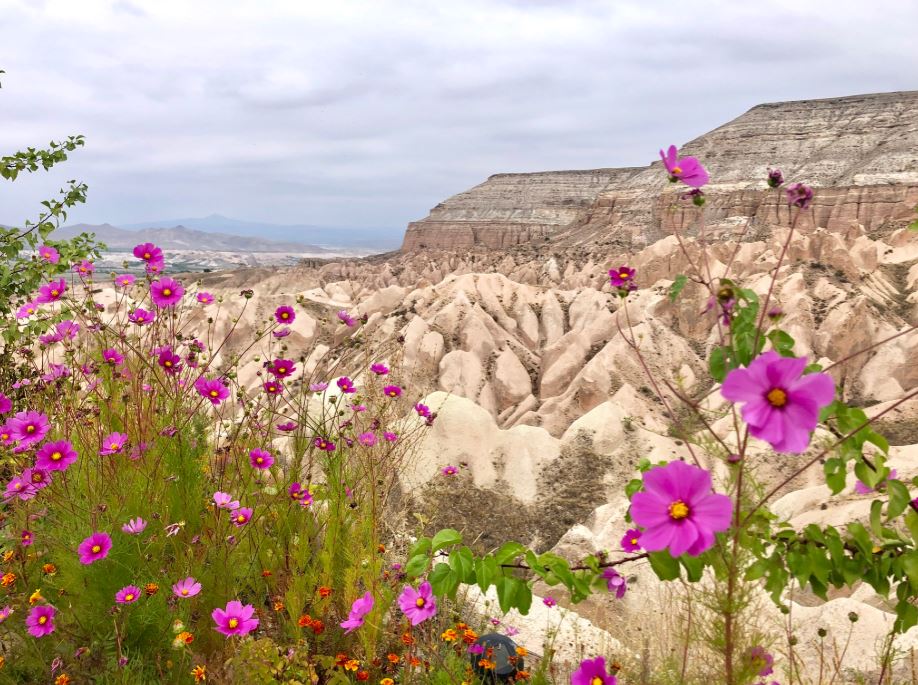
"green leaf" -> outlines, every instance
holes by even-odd
[[[678,579],[680,573],[680,565],[678,559],[673,558],[667,550],[649,553],[648,558],[653,570],[660,580],[666,581]]]
[[[474,583],[476,579],[474,559],[471,550],[466,546],[452,552],[449,557],[449,565],[456,573],[460,581],[466,583]]]
[[[441,597],[447,595],[452,587],[458,586],[459,579],[452,568],[447,564],[442,562],[436,564],[428,577],[430,583],[434,594]]]
[[[442,529],[435,534],[432,541],[432,551],[436,552],[449,546],[461,543],[462,541],[462,537],[460,533],[453,529]]]
[[[709,361],[709,371],[712,377],[718,382],[723,382],[728,369],[728,358],[729,348],[721,347],[717,347],[712,352]]]
[[[909,491],[906,485],[902,482],[896,479],[889,479],[886,483],[887,491],[889,495],[889,500],[887,508],[887,517],[890,519],[898,518],[908,507],[911,500]]]
[[[417,578],[425,572],[428,566],[430,559],[426,554],[419,554],[409,559],[404,569],[405,574],[410,578]]]
[[[525,552],[526,548],[520,543],[511,541],[506,543],[497,551],[493,555],[498,564],[503,564],[511,561]]]
[[[531,589],[527,583],[520,582],[517,588],[515,599],[516,609],[523,615],[527,615],[531,607],[533,597]]]
[[[686,275],[680,274],[675,277],[675,278],[669,289],[669,296],[670,302],[674,303],[685,286],[688,280]]]
[[[516,595],[521,584],[517,579],[508,576],[504,576],[497,581],[496,585],[499,603],[502,613],[508,613],[514,606]]]
[[[492,583],[499,577],[500,573],[496,559],[492,555],[476,561],[476,578],[478,586],[485,593]]]
[[[780,329],[776,329],[769,332],[766,336],[771,343],[774,350],[784,357],[793,357],[795,341],[789,334]]]
[[[427,555],[431,550],[431,539],[427,537],[422,537],[415,542],[410,549],[408,556],[410,558],[419,555]]]

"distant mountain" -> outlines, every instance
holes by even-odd
[[[166,227],[179,225],[202,231],[252,237],[257,236],[269,239],[317,245],[330,248],[353,247],[378,248],[382,250],[389,250],[398,248],[403,238],[404,228],[380,227],[375,228],[308,225],[282,225],[233,219],[217,214],[213,214],[206,217],[173,219],[124,224],[122,228],[132,230]]]
[[[321,247],[293,241],[277,241],[254,237],[199,230],[180,225],[169,228],[154,228],[135,230],[127,230],[107,224],[96,225],[84,224],[78,224],[64,227],[55,232],[54,238],[69,239],[80,233],[94,233],[96,238],[114,250],[131,249],[139,243],[152,242],[165,250],[185,250],[223,252],[256,252],[305,253],[322,254],[330,251]]]

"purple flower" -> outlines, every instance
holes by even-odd
[[[308,506],[312,503],[313,498],[308,488],[303,486],[298,482],[293,482],[288,491],[291,498],[295,501],[299,502],[300,505],[304,507]]]
[[[409,620],[413,626],[431,618],[437,613],[437,604],[432,592],[432,588],[429,582],[423,581],[416,590],[409,585],[405,586],[398,599],[399,607]]]
[[[353,381],[345,376],[340,378],[336,382],[337,386],[343,393],[347,394],[351,394],[356,392],[356,390]]]
[[[55,325],[55,329],[58,335],[61,340],[73,340],[76,336],[80,329],[80,325],[71,320],[64,320]]]
[[[201,375],[195,383],[194,386],[200,395],[216,406],[229,397],[229,389],[218,379],[208,379]]]
[[[139,587],[132,585],[127,585],[116,593],[115,598],[116,602],[120,604],[129,604],[138,600],[141,594],[141,591]]]
[[[621,545],[625,552],[634,552],[643,549],[640,543],[640,539],[642,534],[640,530],[636,529],[628,529],[621,540]]]
[[[217,608],[213,610],[212,617],[216,625],[216,631],[228,636],[237,635],[245,635],[256,629],[259,624],[259,620],[252,617],[254,613],[254,608],[251,604],[243,606],[240,601],[229,601],[224,610]]]
[[[804,209],[808,208],[813,198],[814,194],[812,188],[801,183],[796,183],[789,186],[785,189],[788,204]]]
[[[31,445],[42,440],[49,431],[51,426],[46,416],[38,411],[29,411],[17,412],[4,426],[10,433],[10,440],[18,441],[21,446]]]
[[[311,392],[319,393],[325,391],[328,387],[328,383],[321,382],[317,383],[310,384],[309,388]]]
[[[369,367],[372,372],[377,375],[385,375],[389,373],[389,368],[384,364],[379,363],[375,363]]]
[[[115,277],[115,282],[116,286],[121,288],[125,288],[129,287],[135,283],[135,276],[131,274],[123,274]]]
[[[328,440],[320,436],[316,436],[313,441],[313,444],[316,448],[321,450],[330,452],[335,451],[336,447],[335,443]]]
[[[218,491],[214,493],[213,500],[217,508],[222,509],[226,509],[231,511],[239,508],[240,505],[239,501],[233,500],[232,496],[228,493]]]
[[[295,422],[291,421],[287,421],[287,422],[276,424],[276,428],[280,431],[285,432],[291,432],[295,430],[299,425]]]
[[[603,570],[602,577],[606,580],[608,592],[615,594],[616,598],[621,599],[625,594],[627,590],[627,586],[626,579],[622,576],[613,568],[608,567]]]
[[[66,283],[63,278],[58,281],[53,281],[40,287],[38,296],[35,301],[39,304],[51,303],[59,300],[67,289]]]
[[[29,634],[37,638],[52,634],[55,630],[55,625],[54,621],[57,610],[52,605],[37,605],[31,609],[29,614],[26,619]]]
[[[30,301],[21,306],[17,311],[16,315],[17,319],[25,319],[35,314],[38,310],[38,301]]]
[[[649,552],[667,549],[674,558],[686,553],[695,557],[714,545],[715,538],[714,533],[723,531],[730,527],[733,506],[730,498],[724,495],[713,493],[710,474],[702,468],[674,460],[665,466],[652,468],[643,475],[644,490],[634,494],[631,499],[631,516],[635,523],[644,529],[641,539],[642,547]]]
[[[170,278],[163,278],[151,283],[150,290],[152,300],[155,305],[160,308],[172,307],[180,301],[184,294],[184,289],[182,285],[176,281]]]
[[[72,444],[68,441],[57,441],[46,443],[40,447],[36,454],[35,468],[46,471],[64,471],[77,460],[78,454],[73,448]]]
[[[625,289],[629,291],[635,290],[637,287],[634,281],[636,273],[636,269],[623,265],[615,269],[609,270],[610,284],[614,287],[621,289]]]
[[[773,665],[774,659],[772,655],[766,651],[764,647],[756,645],[747,650],[745,655],[752,668],[756,669],[758,676],[766,676],[773,673]]]
[[[0,610],[0,624],[2,624],[9,616],[13,611],[12,606],[7,605]]]
[[[34,498],[36,493],[36,489],[32,487],[27,479],[20,475],[13,478],[8,482],[4,494],[4,499],[9,499],[13,497],[18,497],[22,500],[28,500]]]
[[[457,474],[458,470],[456,466],[452,465],[447,465],[441,469],[441,473],[445,476],[453,476]]]
[[[348,619],[341,623],[340,626],[346,629],[344,634],[348,634],[361,627],[364,623],[365,617],[373,609],[374,603],[374,596],[368,591],[362,597],[355,599],[349,613]]]
[[[201,304],[205,306],[212,304],[214,301],[214,297],[211,293],[207,292],[199,292],[196,297],[197,301]]]
[[[250,450],[249,456],[251,465],[255,468],[262,469],[268,469],[274,464],[274,458],[268,451],[258,448]]]
[[[383,388],[383,392],[387,397],[394,398],[398,397],[402,394],[402,390],[399,386],[395,385],[388,385]]]
[[[283,379],[293,374],[297,370],[294,361],[277,358],[268,367],[268,371],[278,379]]]
[[[386,441],[391,442],[395,442],[398,440],[398,436],[395,432],[385,431],[383,433],[383,437]]]
[[[133,248],[133,254],[136,258],[140,259],[148,264],[153,263],[160,263],[164,261],[162,250],[153,244],[154,243],[147,243],[139,244]]]
[[[93,534],[82,541],[78,547],[79,559],[82,564],[86,565],[91,564],[107,556],[112,546],[112,542],[111,538],[107,533],[101,532],[94,532]]]
[[[0,392],[0,414],[4,414],[9,412],[12,408],[12,402],[4,393]]]
[[[272,380],[264,383],[263,388],[266,393],[272,395],[281,395],[284,391],[284,387],[283,383],[277,380]]]
[[[82,277],[91,275],[95,269],[94,265],[91,261],[83,260],[78,264],[73,265],[73,271],[77,273]]]
[[[599,656],[594,659],[586,659],[581,662],[577,671],[574,672],[571,677],[571,685],[616,685],[617,681],[615,676],[608,673],[604,657]]]
[[[25,547],[32,545],[33,541],[33,534],[31,531],[23,530],[20,537],[21,545]]]
[[[421,403],[416,403],[414,408],[419,417],[429,417],[431,413],[429,407]]]
[[[235,510],[232,515],[231,520],[236,527],[241,527],[247,524],[251,518],[253,512],[252,508],[243,507]]]
[[[146,325],[152,323],[155,319],[155,314],[139,307],[130,312],[128,316],[129,321],[137,325]]]
[[[114,348],[108,348],[102,351],[102,362],[115,366],[122,364],[124,361],[124,356]]]
[[[772,188],[776,188],[780,186],[784,183],[784,179],[783,174],[780,169],[769,169],[767,176],[767,182],[768,186]]]
[[[377,439],[376,435],[372,432],[365,432],[358,435],[357,440],[360,444],[366,447],[372,447],[377,443]]]
[[[349,312],[342,310],[337,313],[337,318],[348,327],[352,327],[356,324],[356,320],[347,313]]]
[[[37,468],[33,468],[25,469],[22,474],[22,478],[27,482],[28,482],[31,489],[36,492],[49,486],[51,482],[51,477],[50,472]]]
[[[100,455],[104,456],[121,453],[128,440],[128,435],[120,432],[114,432],[103,438],[102,446],[99,452]]]
[[[275,311],[275,318],[278,323],[283,324],[291,324],[295,319],[295,313],[292,307],[285,305],[281,305]]]
[[[467,649],[468,654],[480,655],[484,653],[484,649],[483,645],[477,643],[470,645]]]
[[[59,253],[54,247],[43,245],[38,248],[39,256],[45,261],[51,264],[57,264],[59,261]]]
[[[122,531],[128,534],[137,535],[143,532],[147,526],[147,522],[139,517],[130,519],[128,523],[122,525]]]
[[[807,362],[805,358],[782,357],[771,350],[759,356],[746,368],[733,369],[727,376],[721,389],[722,396],[733,402],[743,402],[742,416],[749,426],[751,435],[767,442],[778,452],[800,453],[806,450],[810,440],[810,435],[817,425],[820,409],[834,401],[834,380],[826,373],[802,374]]]
[[[173,352],[171,348],[167,347],[160,351],[157,360],[158,365],[168,374],[175,374],[181,369],[182,363],[181,357]]]
[[[547,596],[542,599],[544,605],[549,608],[555,607],[557,604],[556,600],[551,596]]]
[[[181,598],[189,598],[199,594],[202,588],[201,584],[192,577],[188,577],[173,584],[172,589],[175,596]]]
[[[708,173],[698,160],[692,156],[679,158],[676,146],[671,145],[666,153],[660,149],[660,156],[672,182],[681,181],[691,187],[699,188],[708,183],[709,179]]]

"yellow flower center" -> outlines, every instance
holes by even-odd
[[[209,392],[210,396],[215,398],[219,395],[218,391],[214,390],[213,390]]]
[[[41,483],[43,480],[43,476],[39,473],[34,473],[32,477],[32,482],[37,483]]]
[[[241,514],[237,516],[236,521],[242,523],[243,521],[244,523],[246,519],[244,515]]]
[[[228,623],[229,628],[234,629],[239,625],[239,621],[235,618],[231,618]]]
[[[117,449],[119,448],[119,444],[116,442],[114,442],[110,444],[110,449]]]
[[[418,608],[422,608],[424,607],[426,603],[424,599],[422,597],[418,597],[415,603]]]
[[[171,296],[172,292],[171,290],[172,289],[166,288],[162,291],[164,296]]]
[[[281,318],[285,319],[289,318],[289,314],[287,312],[283,312],[281,315]]]
[[[787,395],[785,391],[779,388],[774,388],[767,393],[766,397],[771,406],[779,408],[785,406],[787,402]]]
[[[597,676],[591,680],[591,685],[603,685],[603,680],[601,677]]]
[[[287,368],[282,366],[277,368],[278,373],[285,373]]]
[[[92,553],[99,553],[101,550],[101,546],[99,545],[93,545],[91,549]]]
[[[58,296],[59,294],[59,290],[55,289],[53,289],[52,288],[51,293],[54,296]]]
[[[54,451],[50,456],[51,460],[53,461],[57,461],[61,459],[62,459],[62,453],[58,451]]]
[[[638,538],[631,538],[630,542],[631,542],[632,545],[637,545],[638,543]]]
[[[33,425],[28,425],[26,428],[26,432],[29,433],[33,433],[36,429],[37,428]]]
[[[183,588],[181,591],[181,593],[183,596],[187,596],[189,594],[189,590],[187,588]]]
[[[129,594],[125,595],[125,601],[128,602],[133,601],[134,599],[134,594],[132,593],[127,593]]]
[[[674,166],[671,172],[673,176],[681,174],[683,170],[678,166]]]
[[[38,620],[39,625],[44,625],[46,624],[48,620],[47,616],[40,616]]]
[[[145,259],[149,259],[151,258],[151,254],[149,252],[145,252],[143,258]]]
[[[681,500],[677,500],[669,505],[668,513],[673,520],[680,520],[688,517],[690,511],[687,505]]]

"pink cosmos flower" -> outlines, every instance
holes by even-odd
[[[447,465],[441,469],[441,473],[445,476],[455,476],[458,472],[458,468],[453,465]]]
[[[556,606],[557,604],[556,600],[551,596],[547,596],[542,599],[544,606],[551,608]]]
[[[232,495],[228,493],[218,491],[214,493],[213,500],[217,508],[222,509],[226,509],[232,511],[239,508],[240,504],[239,501],[233,500]]]
[[[294,431],[298,426],[297,422],[289,421],[282,423],[276,424],[276,428],[280,431],[285,432],[290,432]]]
[[[336,381],[336,384],[341,391],[346,394],[351,394],[356,392],[356,390],[353,381],[349,378],[345,376],[340,378]]]
[[[405,586],[398,599],[398,603],[401,610],[411,622],[412,626],[417,625],[437,614],[437,604],[432,592],[432,587],[428,581],[423,581],[416,590],[409,585]]]
[[[82,541],[78,547],[79,559],[82,564],[86,565],[91,564],[107,556],[112,546],[112,542],[111,538],[107,533],[101,532],[94,532],[93,534]]]
[[[352,411],[357,412],[355,413],[365,412],[367,409],[366,405],[360,404],[352,404],[350,407]]]
[[[377,375],[385,375],[389,373],[389,368],[385,364],[379,363],[374,363],[370,368],[371,372]]]
[[[38,248],[39,256],[45,261],[51,264],[57,264],[59,261],[59,253],[54,247],[43,245]]]
[[[143,518],[130,519],[128,523],[122,525],[122,531],[128,534],[137,535],[144,531],[148,524]]]
[[[748,649],[745,654],[746,659],[755,670],[758,676],[766,676],[773,673],[774,656],[766,651],[764,647],[756,645]]]
[[[665,466],[652,468],[643,475],[644,490],[634,494],[631,499],[631,516],[635,523],[644,529],[641,539],[642,547],[649,552],[667,549],[674,558],[686,553],[695,557],[714,545],[715,534],[729,528],[733,509],[731,499],[725,495],[713,493],[710,474],[702,468],[674,460]]]
[[[767,185],[772,188],[776,188],[780,186],[784,183],[784,177],[782,171],[779,169],[768,169],[767,176]]]
[[[102,442],[102,446],[99,452],[100,455],[104,456],[121,453],[128,440],[128,434],[117,432],[113,432],[105,437]]]
[[[349,312],[342,310],[337,313],[337,318],[348,327],[352,327],[356,325],[356,320],[347,313]]]
[[[115,282],[116,286],[121,288],[125,288],[129,287],[135,283],[135,277],[131,274],[123,274],[115,277]]]
[[[385,431],[383,433],[383,437],[386,441],[391,442],[395,442],[398,440],[398,436],[395,432]]]
[[[402,389],[396,385],[388,385],[383,388],[383,392],[387,397],[394,398],[398,397],[402,394]]]
[[[116,593],[115,598],[116,602],[120,604],[129,604],[138,600],[141,594],[141,591],[139,587],[132,585],[127,585]]]
[[[77,460],[78,454],[68,440],[44,443],[36,453],[36,458],[35,467],[41,470],[48,471],[64,471]]]
[[[9,412],[12,408],[12,402],[4,393],[0,392],[0,414],[4,414]]]
[[[641,531],[637,529],[628,529],[625,533],[620,543],[625,552],[635,552],[643,549],[640,543],[640,539],[642,535]]]
[[[341,627],[346,629],[344,634],[348,634],[363,626],[366,615],[370,613],[374,605],[374,596],[368,591],[362,597],[355,599],[349,613],[348,619],[339,624]]]
[[[325,391],[328,387],[328,383],[321,382],[317,383],[310,384],[309,388],[311,392],[319,393]]]
[[[275,338],[283,338],[289,336],[292,331],[290,328],[285,326],[286,327],[279,328],[273,331],[272,334]]]
[[[366,447],[372,447],[377,443],[377,439],[376,435],[372,432],[365,432],[358,435],[357,440],[360,444]]]
[[[182,363],[181,357],[174,353],[171,348],[168,347],[160,351],[157,360],[158,365],[168,374],[175,374],[181,369]]]
[[[278,323],[283,324],[291,324],[295,319],[295,313],[292,307],[285,305],[281,305],[275,311],[275,318]]]
[[[43,345],[50,345],[61,341],[61,337],[56,331],[50,333],[44,334],[39,336],[38,341]]]
[[[11,439],[19,442],[22,447],[41,441],[49,431],[51,426],[46,416],[42,412],[30,411],[17,412],[4,426],[10,431]]]
[[[131,311],[128,316],[129,321],[137,325],[146,325],[152,323],[155,319],[155,314],[139,307]]]
[[[336,447],[335,443],[328,440],[318,435],[313,441],[314,446],[318,449],[330,452],[335,451]]]
[[[270,395],[281,395],[284,391],[284,386],[282,382],[275,380],[271,380],[273,381],[268,381],[263,384],[263,388],[266,393]]]
[[[40,287],[38,296],[34,302],[40,304],[51,303],[59,300],[67,289],[66,283],[63,278],[58,281],[53,281]]]
[[[228,636],[237,635],[245,635],[256,629],[259,624],[259,620],[252,617],[254,613],[254,608],[251,604],[243,606],[240,601],[229,601],[224,610],[217,608],[213,610],[212,617],[216,625],[216,631]]]
[[[163,254],[161,249],[153,244],[153,243],[147,243],[139,244],[133,248],[133,255],[137,258],[147,263],[163,261]]]
[[[708,173],[698,160],[693,156],[678,158],[676,146],[671,145],[666,153],[660,149],[660,156],[672,182],[681,181],[691,187],[699,188],[708,183],[709,179]]]
[[[54,621],[57,609],[50,605],[36,605],[31,609],[26,621],[29,634],[37,638],[52,634],[56,629]]]
[[[785,189],[788,204],[799,207],[801,209],[807,209],[812,201],[814,194],[812,188],[801,183],[793,183]]]
[[[35,314],[38,310],[38,301],[31,301],[22,305],[17,311],[16,315],[17,319],[25,319]]]
[[[188,577],[173,584],[172,589],[175,596],[181,598],[189,598],[199,594],[202,588],[201,584],[192,577]]]
[[[108,348],[102,351],[102,358],[103,362],[115,366],[119,365],[124,362],[124,356],[114,348]]]
[[[199,292],[196,297],[197,301],[201,304],[205,306],[212,304],[214,301],[214,297],[211,293],[207,292]]]
[[[609,270],[610,284],[614,287],[631,291],[638,289],[634,281],[636,273],[636,269],[623,265],[615,269]]]
[[[735,402],[744,402],[741,412],[753,436],[770,443],[777,452],[799,453],[806,450],[810,440],[810,435],[817,425],[820,409],[833,401],[835,392],[834,380],[827,373],[802,374],[807,362],[805,358],[782,357],[776,352],[771,350],[760,355],[746,368],[732,369],[724,381],[721,392],[726,399]]]
[[[0,609],[0,625],[8,618],[10,614],[14,611],[11,606],[8,605]]]
[[[33,542],[33,534],[31,531],[23,530],[20,537],[21,545],[24,546],[31,546]]]
[[[223,401],[228,398],[230,393],[228,388],[218,379],[208,379],[201,375],[195,383],[194,386],[200,395],[210,401],[214,406],[218,405]]]
[[[160,308],[173,307],[180,301],[184,294],[184,289],[182,285],[173,279],[169,278],[163,278],[152,282],[150,288],[151,298],[154,304]]]
[[[627,590],[627,586],[626,579],[622,576],[613,568],[608,567],[603,570],[602,576],[606,581],[607,585],[607,589],[610,593],[614,593],[617,599],[621,599],[625,594]]]
[[[251,508],[243,507],[234,511],[231,518],[232,523],[237,527],[241,527],[247,524],[251,518],[253,511]]]
[[[80,325],[71,320],[65,320],[56,324],[55,329],[61,340],[74,340],[80,329]]]
[[[26,501],[35,497],[36,491],[22,475],[14,477],[7,483],[4,494],[4,499],[9,499],[13,497],[17,497],[21,500]]]
[[[617,681],[616,677],[608,673],[604,657],[599,656],[594,659],[586,659],[581,662],[577,671],[574,672],[571,677],[571,685],[616,685]]]
[[[94,271],[95,267],[92,261],[86,260],[82,260],[81,262],[73,265],[73,271],[77,273],[82,277],[90,276]]]
[[[268,451],[258,448],[250,450],[249,456],[251,465],[255,468],[262,469],[268,469],[274,464],[274,458]]]
[[[421,403],[416,403],[414,408],[419,417],[429,417],[431,413],[429,407]]]
[[[294,361],[277,358],[268,367],[268,371],[277,378],[280,379],[286,378],[297,371]]]
[[[34,467],[23,470],[22,478],[29,483],[30,488],[36,492],[49,486],[51,482],[51,476],[50,472]]]
[[[298,481],[291,484],[288,492],[292,500],[299,502],[300,506],[307,507],[312,503],[313,499],[312,495],[308,488],[303,486]]]

